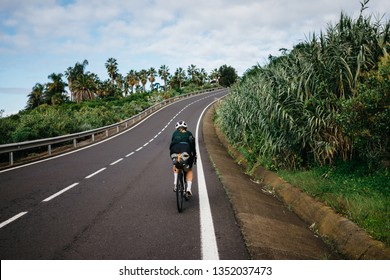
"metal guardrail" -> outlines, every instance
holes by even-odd
[[[105,132],[108,139],[109,135],[109,130],[116,129],[116,133],[130,128],[144,118],[156,111],[178,100],[187,98],[196,95],[220,89],[221,88],[213,89],[203,90],[174,97],[168,99],[158,103],[135,115],[127,119],[117,123],[103,127],[77,133],[54,137],[29,141],[14,143],[0,145],[0,154],[9,153],[9,165],[6,167],[10,167],[14,165],[14,153],[20,151],[46,146],[47,146],[48,157],[52,155],[52,145],[60,143],[69,142],[73,141],[73,149],[77,148],[77,140],[81,138],[91,137],[92,143],[95,142],[95,136]],[[116,135],[114,133],[110,136]]]

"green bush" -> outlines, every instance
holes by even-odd
[[[342,109],[338,117],[339,122],[347,136],[352,138],[357,157],[364,159],[370,163],[370,167],[375,167],[380,164],[383,160],[388,161],[390,158],[390,138],[389,138],[390,124],[390,56],[387,55],[381,59],[378,70],[372,71],[367,74],[367,78],[364,79],[365,83],[360,84],[357,94],[346,100],[343,103]]]
[[[154,103],[162,101],[161,95],[151,95],[144,93],[139,93],[123,98],[109,98],[86,101],[78,103],[69,102],[61,105],[51,106],[46,104],[38,106],[34,109],[24,111],[16,115],[4,118],[0,118],[0,144],[26,141],[52,137],[94,129],[112,124],[128,118],[144,110]]]

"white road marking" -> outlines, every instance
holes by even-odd
[[[211,211],[209,200],[207,192],[207,189],[200,152],[197,152],[197,168],[198,186],[199,198],[200,216],[201,238],[201,254],[203,260],[219,260],[219,256],[215,233]],[[209,106],[215,102],[212,102],[205,108],[201,114],[197,124],[196,131],[196,145],[199,150],[199,128],[202,117],[204,113]]]
[[[10,223],[14,221],[19,218],[28,213],[29,212],[22,212],[5,221],[0,224],[0,228],[1,228]]]
[[[47,202],[51,200],[65,192],[78,185],[80,183],[75,183],[71,185],[58,192],[47,198],[42,201],[43,202]]]
[[[136,152],[132,152],[127,155],[125,156],[128,157],[132,156],[132,155]]]
[[[200,208],[202,255],[202,259],[219,259],[218,251],[214,229],[210,206],[207,194],[207,191],[200,154],[198,154],[198,178],[199,192]],[[77,150],[62,154],[46,159],[1,171],[0,172],[1,173],[47,161],[80,151],[108,141],[121,135],[133,129],[164,108],[164,106],[150,115],[129,129],[115,135],[107,139]],[[188,107],[193,104],[209,97],[204,97],[204,98],[197,100],[186,106],[178,113],[174,117],[163,129],[148,142],[144,146],[137,149],[136,152],[141,150],[161,134],[178,115]],[[47,202],[80,184],[78,182],[69,186],[45,199],[41,202]],[[14,221],[28,213],[29,212],[22,212],[18,214],[0,224],[0,228]],[[196,135],[197,146],[199,147],[198,138],[198,133],[200,121],[207,108],[217,100],[209,104],[202,112],[197,124]],[[85,177],[85,179],[91,178],[106,169],[105,167]],[[121,158],[109,165],[114,165],[123,160],[123,158]],[[125,156],[129,157],[135,153],[134,151]]]
[[[112,166],[118,163],[124,159],[122,158],[119,159],[115,161],[110,164]]]
[[[102,168],[99,170],[85,177],[85,179],[88,179],[92,177],[105,170],[107,168],[105,167],[103,168]]]

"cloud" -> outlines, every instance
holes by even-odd
[[[319,0],[315,1],[309,0],[294,1],[284,0],[201,0],[197,1],[183,0],[114,1],[100,0],[95,1],[85,0],[66,1],[44,0],[31,1],[27,0],[3,0],[0,4],[0,59],[6,56],[30,55],[40,60],[49,60],[49,56],[60,64],[73,60],[67,67],[84,58],[99,59],[102,68],[108,57],[116,57],[121,66],[122,61],[127,67],[146,68],[160,64],[185,67],[192,63],[210,70],[223,64],[230,64],[238,69],[240,73],[258,62],[263,62],[269,54],[277,55],[279,48],[289,48],[303,40],[310,33],[325,29],[328,22],[337,20],[342,10],[350,14],[358,14],[360,7],[359,1]],[[390,11],[390,4],[384,0],[372,0],[370,11]],[[151,62],[147,57],[155,59]]]

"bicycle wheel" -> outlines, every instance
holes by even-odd
[[[184,199],[185,191],[184,179],[182,171],[179,171],[178,177],[177,180],[177,187],[176,191],[177,205],[178,212],[182,212],[183,208],[183,203]]]

